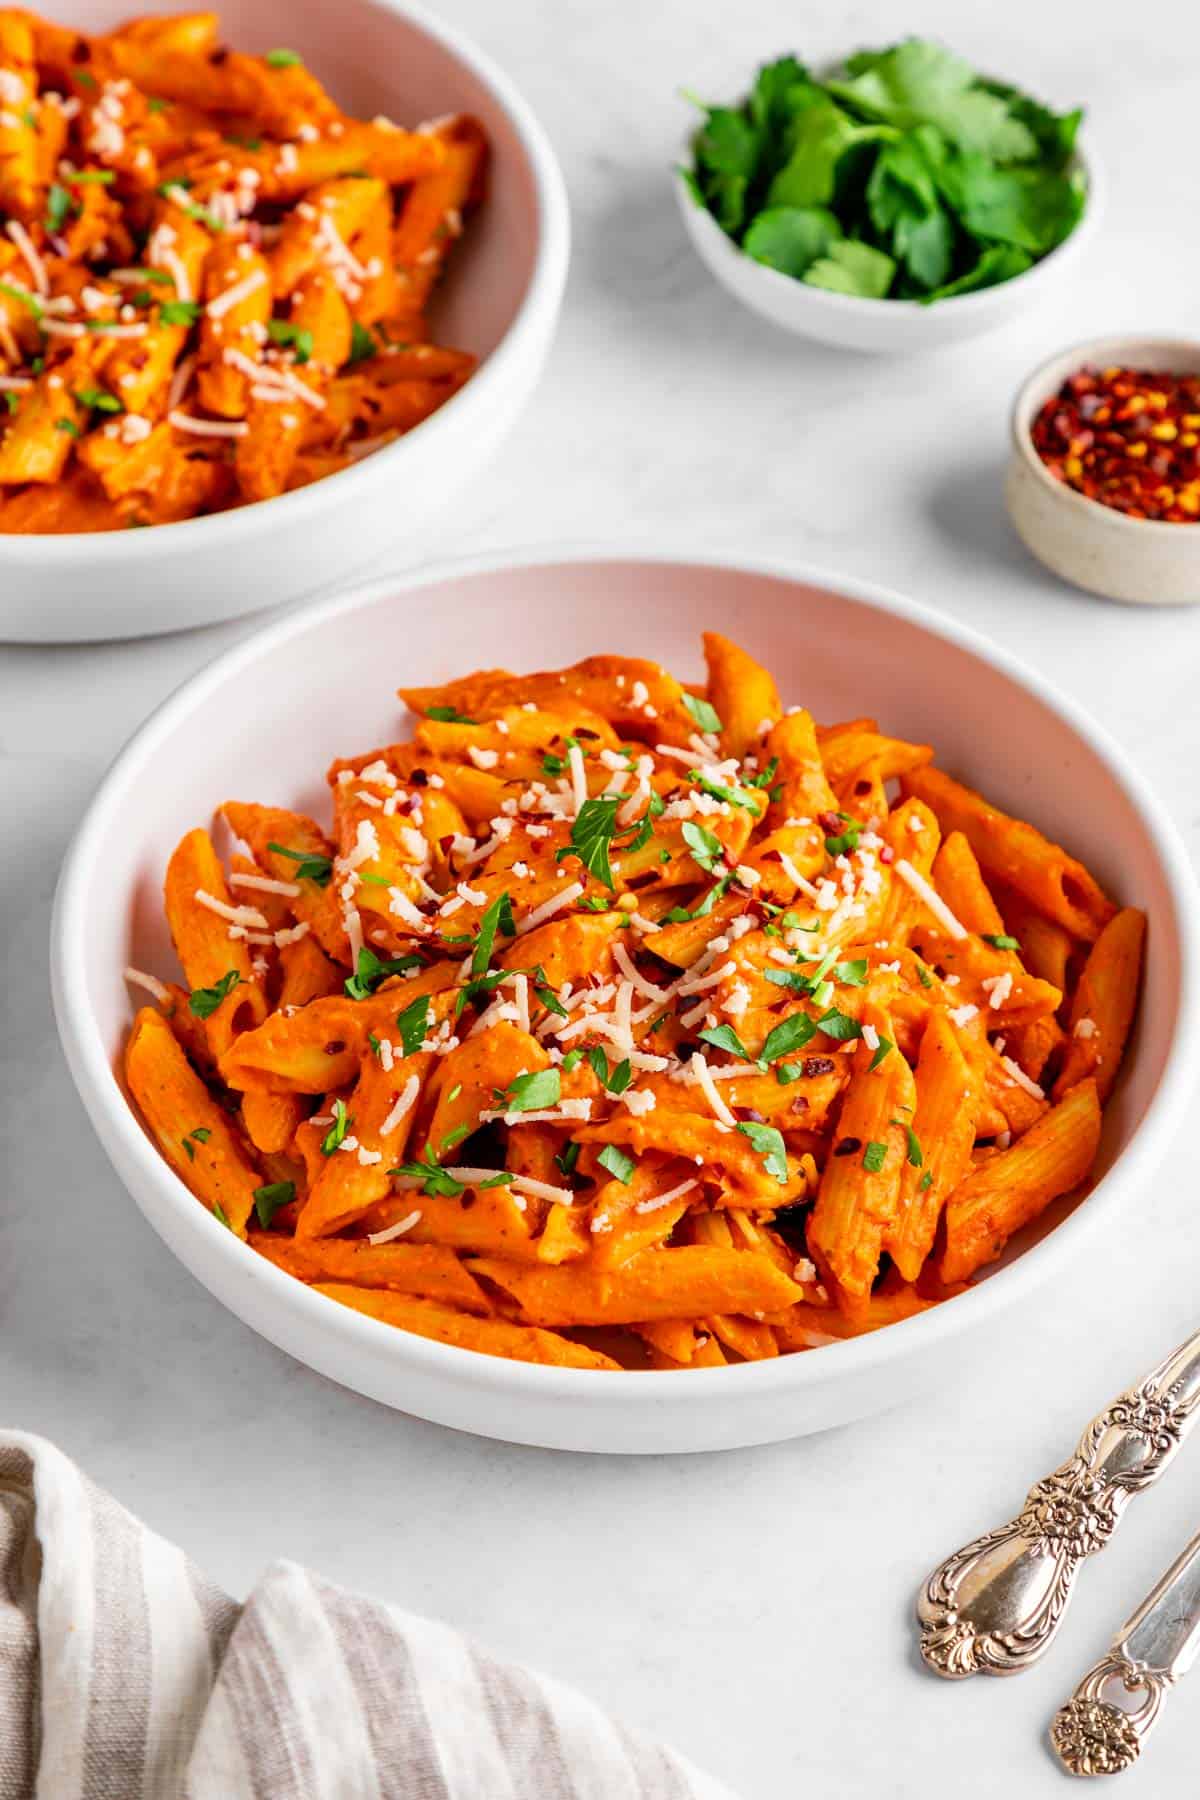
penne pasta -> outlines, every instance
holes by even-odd
[[[1020,1231],[1087,1178],[1136,1005],[1145,920],[1124,908],[1086,938],[1062,920],[1090,892],[1070,855],[938,773],[931,752],[863,718],[819,729],[805,708],[785,709],[768,672],[722,635],[706,635],[707,682],[687,685],[647,660],[596,654],[569,668],[522,675],[492,669],[404,692],[408,732],[331,764],[322,821],[279,805],[227,801],[222,833],[188,831],[169,860],[163,899],[184,982],[166,980],[136,1019],[126,1058],[130,1095],[176,1173],[256,1254],[345,1307],[451,1346],[566,1367],[689,1370],[805,1352],[906,1318],[952,1297]],[[307,266],[314,392],[337,363],[324,334],[345,331],[345,295]],[[355,243],[381,199],[361,182],[337,215]],[[214,291],[233,290],[240,267],[267,259],[228,258]],[[227,310],[261,303],[256,281]]]

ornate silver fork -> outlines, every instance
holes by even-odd
[[[1200,1335],[1198,1331],[1133,1387],[1116,1398],[1086,1427],[1073,1456],[1031,1489],[1018,1516],[958,1550],[933,1571],[917,1598],[921,1655],[934,1673],[953,1680],[976,1674],[1005,1675],[1021,1672],[1045,1653],[1059,1627],[1082,1562],[1106,1545],[1132,1497],[1155,1481],[1171,1461],[1200,1411]]]

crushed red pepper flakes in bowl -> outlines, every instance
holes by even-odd
[[[1102,369],[1085,366],[1066,378],[1057,392],[1042,405],[1029,430],[1034,448],[1050,474],[1085,497],[1134,518],[1175,523],[1200,523],[1200,374],[1178,374],[1113,365]]]

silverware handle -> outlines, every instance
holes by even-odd
[[[1198,1331],[1154,1368],[1140,1383],[1121,1394],[1088,1424],[1072,1457],[1032,1488],[1016,1518],[962,1547],[932,1572],[917,1598],[921,1656],[935,1673],[953,1680],[976,1674],[1016,1674],[1043,1655],[1057,1633],[1082,1562],[1106,1545],[1132,1496],[1157,1480],[1174,1456],[1195,1419],[1200,1401],[1200,1335]]]
[[[1084,1776],[1118,1773],[1136,1760],[1171,1688],[1192,1666],[1200,1646],[1200,1536],[1196,1535],[1119,1631],[1107,1654],[1087,1672],[1052,1722],[1050,1736],[1055,1753],[1071,1773]],[[1119,1694],[1140,1696],[1134,1705],[1119,1703]]]

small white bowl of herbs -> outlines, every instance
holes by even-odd
[[[703,120],[690,134],[676,184],[685,223],[696,249],[713,274],[744,303],[785,328],[836,345],[867,351],[919,350],[973,335],[1023,312],[1078,256],[1098,223],[1102,193],[1095,161],[1077,143],[1081,109],[1058,113],[1014,87],[979,73],[957,54],[933,42],[911,38],[881,51],[859,51],[828,75],[817,77],[791,54],[761,67],[747,95],[731,105],[700,104]]]

